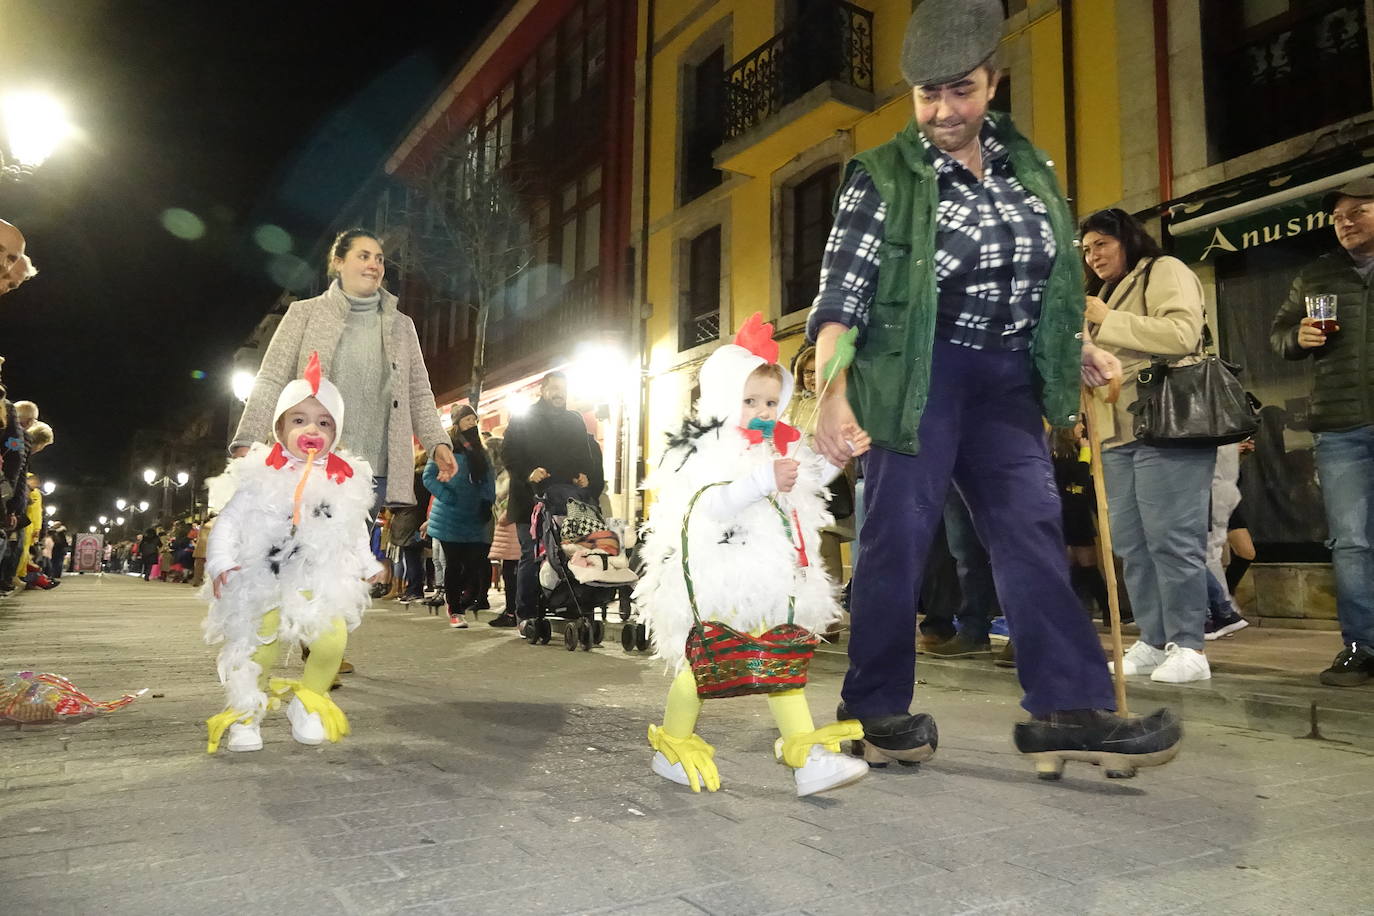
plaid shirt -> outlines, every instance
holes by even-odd
[[[1043,202],[1027,192],[1011,172],[1006,149],[986,126],[982,134],[984,173],[981,183],[960,162],[937,150],[932,158],[940,189],[935,267],[940,296],[935,334],[945,340],[976,349],[1027,349],[1040,314],[1042,296],[1057,248]],[[866,328],[880,265],[879,248],[887,208],[868,173],[856,167],[841,196],[822,262],[820,288],[808,321],[808,336],[813,338],[823,324],[833,322]],[[923,134],[921,144],[931,149]]]

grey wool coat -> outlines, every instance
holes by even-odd
[[[336,281],[320,296],[292,303],[268,346],[230,447],[273,441],[272,415],[281,391],[288,382],[301,376],[312,352],[318,352],[324,377],[331,378],[348,369],[331,364],[345,326],[349,305]],[[387,449],[388,467],[402,472],[388,474],[385,498],[388,505],[415,505],[412,438],[432,453],[435,446],[451,444],[441,423],[413,321],[397,309],[397,296],[381,289],[384,350],[392,381]]]

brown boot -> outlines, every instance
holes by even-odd
[[[355,669],[354,665],[345,659],[342,661],[338,670],[338,674],[353,674]]]

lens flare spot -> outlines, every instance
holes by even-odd
[[[202,380],[206,378],[206,372],[202,370],[192,370],[190,374],[191,379],[196,380]]]
[[[265,224],[254,230],[253,239],[259,248],[268,253],[278,255],[285,254],[290,251],[293,245],[292,237],[283,228],[270,224]]]
[[[290,254],[281,254],[273,257],[267,266],[267,273],[273,282],[291,291],[301,291],[309,288],[313,278],[313,271],[302,259]]]
[[[163,228],[176,238],[192,241],[202,238],[205,234],[205,224],[197,215],[187,210],[179,208],[170,208],[163,211],[160,218]]]

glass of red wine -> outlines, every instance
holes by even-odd
[[[1333,294],[1312,294],[1305,297],[1305,304],[1308,317],[1314,319],[1313,326],[1325,334],[1333,333],[1338,329],[1337,318],[1337,296]]]

